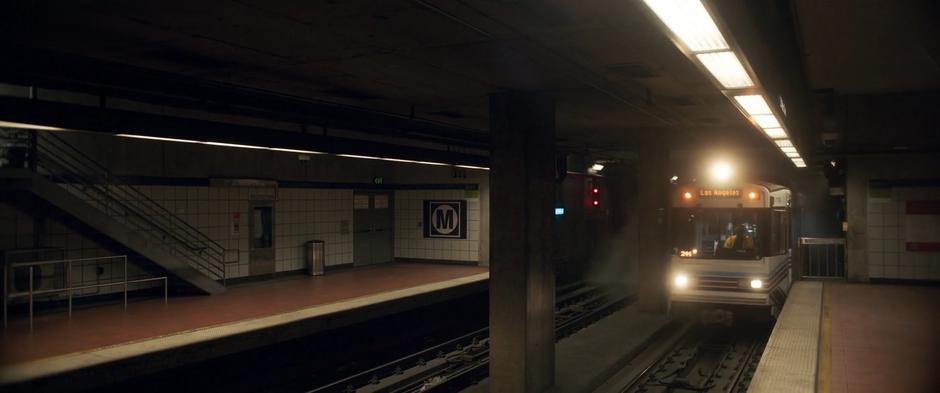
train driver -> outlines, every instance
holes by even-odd
[[[732,250],[739,251],[737,250],[750,251],[754,249],[754,243],[752,237],[747,232],[744,225],[738,225],[735,229],[733,234],[728,237],[723,244],[723,248],[727,250]]]

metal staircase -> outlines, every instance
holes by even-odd
[[[2,169],[0,174],[8,185],[17,185],[87,224],[119,243],[143,256],[202,291],[213,294],[224,291],[226,256],[225,249],[206,235],[137,189],[111,174],[109,170],[66,142],[54,132],[32,131],[29,169]]]

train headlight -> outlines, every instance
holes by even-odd
[[[687,276],[683,274],[680,274],[675,276],[674,281],[674,285],[678,288],[684,288],[688,286],[689,282],[688,276]]]
[[[759,289],[763,287],[763,283],[762,280],[758,279],[754,279],[750,281],[750,287],[754,289]]]
[[[728,180],[732,177],[734,172],[733,168],[729,163],[722,161],[717,162],[713,163],[709,170],[713,180],[720,182],[723,182]]]

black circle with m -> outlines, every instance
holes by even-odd
[[[467,220],[466,201],[459,200],[447,201],[440,201],[426,200],[424,204],[424,233],[425,237],[439,238],[456,238],[461,239],[466,238],[466,228]]]

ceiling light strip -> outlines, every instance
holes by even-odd
[[[711,17],[703,5],[699,0],[643,0],[647,5],[684,45],[694,52],[721,50],[728,50],[729,46]]]
[[[798,167],[805,167],[805,162],[800,158],[789,136],[785,126],[768,103],[762,90],[742,60],[743,56],[739,52],[722,34],[718,25],[701,0],[642,0],[671,34],[673,40],[683,53],[714,78],[725,94],[749,120],[780,148],[785,155],[794,159],[793,163]]]
[[[329,154],[323,152],[295,149],[270,147],[209,141],[201,141],[185,139],[160,137],[144,135],[119,133],[114,135],[120,137],[169,142],[199,144],[222,147],[263,150],[304,154]],[[459,168],[479,170],[490,170],[486,167],[469,165],[454,165],[446,163],[382,157],[348,154],[334,154],[335,156],[340,157],[357,159],[378,160],[390,162],[409,163],[434,166],[454,166]]]

